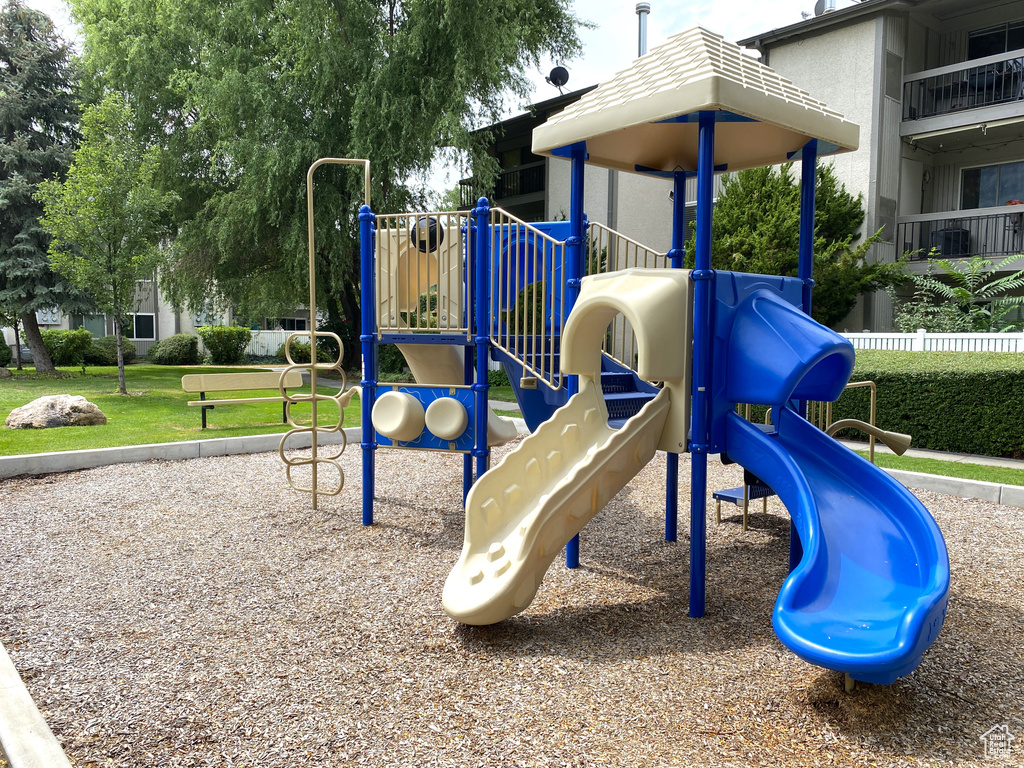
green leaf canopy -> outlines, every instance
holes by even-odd
[[[368,158],[372,163],[372,205],[377,212],[395,212],[419,203],[412,178],[427,171],[438,151],[464,150],[479,158],[487,138],[471,131],[499,117],[507,94],[526,94],[525,69],[545,55],[561,61],[578,51],[577,20],[570,12],[568,0],[240,0],[70,0],[85,37],[84,62],[96,88],[128,93],[140,137],[167,150],[157,181],[181,197],[173,213],[177,229],[174,257],[164,272],[172,298],[198,307],[216,291],[244,313],[266,314],[301,303],[307,281],[305,172],[314,160],[323,156]],[[355,170],[331,167],[316,173],[318,283],[332,318],[358,320],[355,216],[363,194],[361,176]]]

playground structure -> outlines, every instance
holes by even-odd
[[[944,541],[930,514],[910,491],[805,420],[807,401],[834,402],[848,382],[855,358],[851,343],[810,319],[816,158],[857,148],[859,129],[717,35],[697,27],[671,39],[534,131],[534,153],[570,159],[572,181],[569,222],[527,225],[481,199],[472,212],[375,216],[368,205],[361,207],[363,524],[373,523],[375,453],[379,448],[422,449],[463,453],[466,514],[464,548],[443,589],[443,607],[453,618],[468,624],[493,624],[529,606],[547,568],[565,546],[569,568],[578,564],[579,531],[659,450],[668,452],[665,539],[677,539],[678,453],[690,452],[690,616],[705,614],[707,458],[710,453],[741,465],[775,491],[791,514],[790,570],[774,608],[773,625],[781,641],[803,659],[856,680],[886,684],[913,671],[943,625],[950,570]],[[799,159],[802,179],[799,272],[795,279],[710,269],[713,174]],[[661,255],[586,219],[583,209],[584,168],[585,163],[672,179],[674,188],[672,249]],[[489,471],[489,449],[512,436],[488,407],[487,362],[492,358],[505,366],[531,434]],[[417,385],[380,385],[377,380],[377,346],[398,343],[416,376]],[[695,269],[683,270],[685,180],[697,177]],[[735,412],[742,402],[771,406],[771,426],[752,425]]]

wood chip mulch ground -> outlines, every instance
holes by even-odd
[[[461,458],[426,453],[378,451],[377,525],[361,527],[359,449],[351,445],[342,459],[348,482],[340,496],[322,499],[319,510],[287,487],[277,454],[118,465],[62,475],[0,481],[0,638],[74,766],[989,766],[982,736],[1003,723],[1019,738],[1002,764],[1024,764],[1024,510],[920,491],[946,537],[954,576],[945,628],[917,671],[890,686],[863,685],[847,696],[841,675],[804,664],[780,644],[771,628],[771,609],[787,568],[789,518],[774,499],[766,515],[755,501],[750,529],[743,534],[734,506],[720,527],[708,503],[708,612],[702,620],[688,619],[687,457],[682,457],[680,542],[663,542],[665,457],[661,454],[584,530],[581,568],[570,572],[556,562],[528,611],[495,627],[460,627],[440,609],[441,588],[462,544]],[[712,462],[709,489],[738,485],[741,471]]]

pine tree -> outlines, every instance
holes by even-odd
[[[78,115],[73,89],[75,80],[68,44],[60,38],[48,16],[11,0],[0,11],[0,311],[20,318],[27,344],[32,352],[37,372],[54,372],[54,366],[42,342],[35,313],[40,308],[61,307],[65,312],[85,311],[90,305],[85,297],[51,269],[47,251],[49,239],[38,223],[43,206],[32,198],[40,181],[63,176],[70,162]]]
[[[726,176],[713,212],[712,266],[716,269],[774,275],[796,276],[799,252],[800,188],[792,173],[792,163],[777,168],[768,167],[745,170]],[[881,232],[866,237],[856,245],[865,216],[861,198],[853,196],[837,178],[831,164],[818,166],[816,176],[814,252],[814,287],[812,303],[812,316],[821,323],[831,327],[841,322],[853,308],[860,294],[901,284],[905,279],[903,263],[867,262],[869,249],[881,239]],[[692,255],[694,242],[692,236],[686,251]]]

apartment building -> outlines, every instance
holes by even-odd
[[[923,270],[929,253],[956,260],[978,255],[997,262],[1024,250],[1021,202],[1024,192],[1024,2],[945,0],[870,0],[828,13],[829,2],[818,3],[821,15],[738,42],[759,51],[765,63],[862,127],[860,150],[835,158],[836,171],[850,191],[863,194],[867,213],[865,232],[882,228],[882,240],[872,258],[892,260],[902,253],[911,253],[910,269]],[[892,324],[892,305],[887,294],[866,295],[845,323],[848,330],[889,330]],[[1024,267],[1022,261],[1010,264],[1013,269]]]

